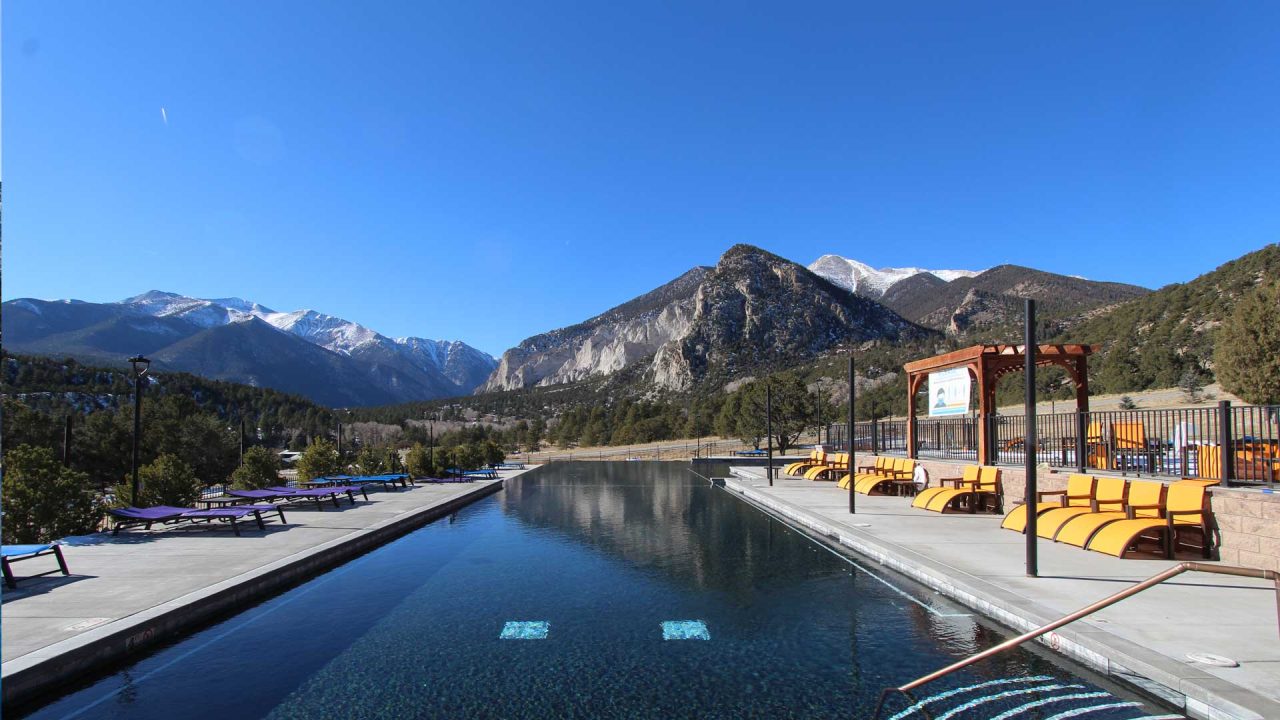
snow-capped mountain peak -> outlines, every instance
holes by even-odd
[[[379,341],[388,341],[389,339],[361,325],[312,310],[307,309],[284,313],[268,313],[258,316],[271,325],[333,351],[348,354],[362,346]]]
[[[963,277],[974,277],[983,271],[957,270],[933,270],[914,267],[876,269],[859,261],[832,254],[822,256],[808,266],[810,270],[837,285],[864,296],[874,299],[881,297],[891,287],[898,282],[922,273],[929,273],[947,282]]]
[[[385,361],[398,358],[412,366],[442,375],[459,386],[459,392],[469,392],[486,378],[496,364],[496,359],[461,342],[411,337],[392,339],[360,324],[309,309],[286,312],[278,312],[255,302],[236,297],[212,299],[201,299],[164,291],[153,290],[124,300],[118,303],[140,314],[153,317],[179,318],[205,328],[259,319],[275,328],[342,355],[378,356]]]

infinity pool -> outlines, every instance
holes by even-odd
[[[960,607],[835,553],[693,474],[684,463],[557,463],[509,481],[505,490],[106,676],[28,714],[34,718],[672,718],[869,718],[882,688],[902,683],[1005,638]],[[1030,652],[1018,651],[949,679],[931,693],[954,692],[917,711],[955,718],[1087,717],[1096,720],[1166,716]]]

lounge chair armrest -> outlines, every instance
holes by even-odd
[[[1037,500],[1044,500],[1048,496],[1056,496],[1054,495],[1064,496],[1064,501],[1067,495],[1067,491],[1065,489],[1061,490],[1041,491],[1037,492]]]
[[[1194,510],[1166,510],[1166,516],[1170,518],[1179,515],[1189,515],[1204,514],[1206,511],[1202,509],[1198,509]]]
[[[1144,509],[1159,510],[1163,508],[1162,504],[1158,504],[1135,505],[1126,505],[1125,508],[1126,517],[1129,519],[1135,519],[1136,515],[1135,511]]]

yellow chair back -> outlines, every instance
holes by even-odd
[[[1168,488],[1166,503],[1167,511],[1202,511],[1205,506],[1205,486],[1191,483],[1173,483]],[[1174,521],[1182,523],[1203,523],[1203,513],[1174,515]]]
[[[1001,478],[1001,469],[996,467],[988,466],[982,466],[979,470],[979,476],[977,489],[981,492],[985,492],[994,493],[998,491]]]
[[[1097,502],[1097,511],[1104,512],[1123,511],[1128,482],[1124,479],[1120,478],[1101,477],[1097,479],[1094,491],[1094,496]]]
[[[1160,506],[1165,488],[1163,483],[1147,481],[1133,481],[1129,487],[1127,504],[1131,506],[1148,506],[1152,505]],[[1153,517],[1160,517],[1160,508],[1149,508],[1135,509],[1134,518]]]
[[[1095,480],[1092,476],[1083,474],[1073,474],[1069,476],[1067,487],[1067,494],[1070,496],[1091,496],[1093,491]],[[1067,500],[1066,505],[1071,506],[1083,506],[1090,505],[1089,500],[1072,498]]]

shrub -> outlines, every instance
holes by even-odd
[[[321,438],[313,441],[306,449],[297,461],[298,480],[307,480],[328,475],[339,474],[343,468],[336,449],[334,445],[326,439]]]
[[[126,478],[124,483],[115,487],[117,505],[143,507],[162,505],[181,507],[190,507],[199,499],[203,485],[197,478],[193,468],[175,454],[161,454],[154,462],[139,468],[139,498],[132,498],[131,478]]]
[[[236,488],[249,489],[259,489],[279,484],[280,480],[279,476],[280,466],[279,456],[267,448],[257,446],[246,449],[242,462],[232,474],[231,479],[233,484]]]
[[[81,534],[96,531],[105,509],[99,496],[90,490],[88,475],[62,466],[51,449],[22,444],[14,447],[4,454],[3,497],[4,508],[3,543],[43,543],[70,535]]]

